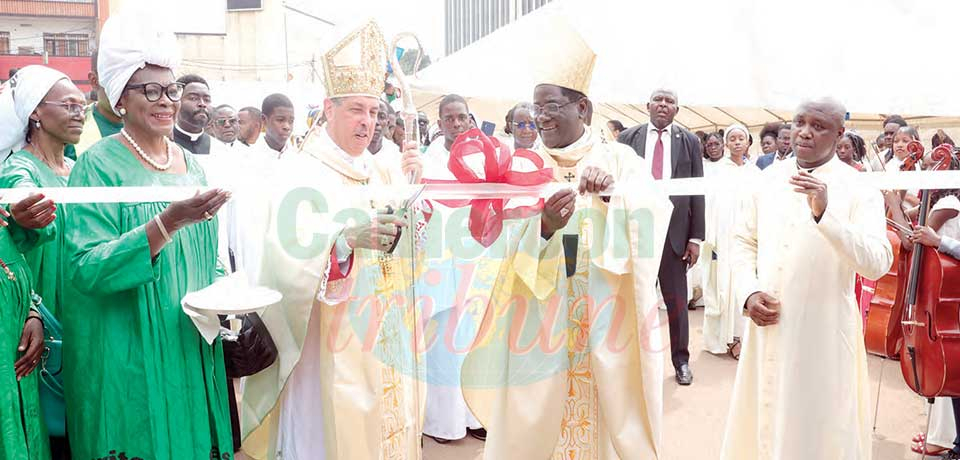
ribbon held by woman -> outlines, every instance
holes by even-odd
[[[428,192],[431,184],[470,184],[497,183],[521,186],[538,186],[551,182],[553,178],[552,168],[544,168],[543,159],[533,151],[520,149],[512,153],[507,145],[502,144],[495,138],[486,137],[479,129],[474,128],[458,136],[451,148],[447,167],[457,180],[425,180]],[[471,206],[468,224],[472,237],[486,248],[492,245],[501,234],[504,220],[528,217],[541,212],[544,202],[542,197],[533,205],[506,208],[507,199],[435,200],[439,203],[453,208]],[[466,163],[466,157],[483,154],[483,177],[478,176]],[[528,172],[513,171],[513,158],[521,158],[530,161],[536,169]]]

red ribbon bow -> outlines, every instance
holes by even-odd
[[[455,181],[437,180],[423,180],[427,184],[448,184],[452,183],[465,184],[500,183],[521,186],[533,186],[546,184],[553,180],[553,172],[551,168],[545,168],[542,158],[534,152],[526,149],[520,149],[512,153],[507,145],[503,145],[495,138],[488,137],[478,129],[474,128],[458,136],[451,148],[448,164],[448,168],[456,179]],[[538,214],[543,209],[544,201],[541,197],[535,205],[514,207],[505,210],[507,199],[435,200],[448,207],[471,207],[468,224],[472,237],[485,247],[489,247],[501,234],[504,220],[527,217]],[[484,179],[479,178],[467,165],[465,158],[476,154],[484,154]],[[514,157],[525,158],[534,164],[536,170],[529,172],[520,172],[511,170]]]

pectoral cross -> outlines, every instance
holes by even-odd
[[[570,172],[568,174],[563,177],[568,183],[573,181],[576,177],[576,176],[574,173]]]

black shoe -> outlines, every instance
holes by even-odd
[[[690,369],[689,365],[685,363],[676,369],[676,379],[678,384],[682,386],[688,386],[692,384],[693,376],[692,372]]]
[[[483,428],[478,429],[467,429],[468,434],[473,437],[477,439],[482,441],[486,441],[487,431]]]

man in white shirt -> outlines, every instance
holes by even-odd
[[[791,135],[791,125],[788,123],[780,125],[777,131],[775,144],[776,150],[761,156],[757,160],[756,165],[762,170],[777,162],[793,157],[794,155],[790,137]]]
[[[278,157],[286,152],[288,148],[296,149],[291,135],[295,118],[294,107],[290,99],[283,94],[275,93],[266,97],[262,104],[262,120],[265,127],[265,133],[253,146],[256,151],[267,153]]]
[[[426,177],[437,176],[433,178],[448,178],[447,164],[452,146],[457,137],[473,127],[467,102],[463,97],[455,94],[448,94],[439,102],[438,125],[443,135],[443,142],[436,141],[432,142],[425,153],[425,161],[428,173]],[[439,170],[435,175],[428,172]]]
[[[218,147],[224,147],[228,149],[246,149],[249,147],[238,141],[239,127],[239,119],[237,111],[230,105],[224,104],[216,107],[213,111],[209,131],[219,143]]]

